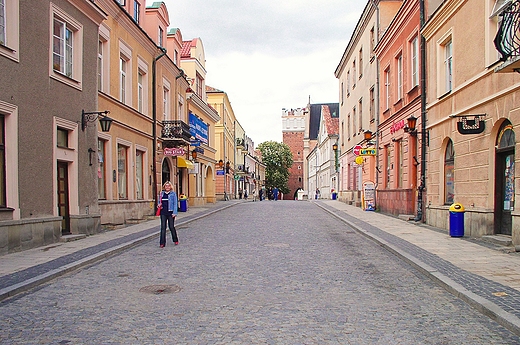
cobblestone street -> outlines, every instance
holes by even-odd
[[[242,203],[177,228],[180,244],[174,247],[169,236],[166,247],[161,249],[155,239],[91,266],[52,281],[36,289],[0,303],[0,344],[318,344],[520,344],[520,338],[456,298],[392,254],[310,202],[283,201],[243,202]]]

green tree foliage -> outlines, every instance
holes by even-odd
[[[277,187],[282,193],[286,194],[290,192],[288,187],[289,169],[293,163],[293,157],[290,148],[287,144],[273,141],[268,141],[260,144],[258,147],[262,154],[262,161],[266,166],[266,187]]]

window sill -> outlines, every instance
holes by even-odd
[[[408,91],[407,90],[407,94],[409,94],[415,92],[419,87],[419,85],[417,84]]]
[[[50,76],[51,78],[70,86],[77,89],[81,91],[82,89],[82,85],[81,81],[76,80],[54,70],[52,70]]]
[[[440,95],[438,98],[440,100],[446,97],[451,94],[451,90],[450,90],[446,92],[445,93]]]

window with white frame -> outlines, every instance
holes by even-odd
[[[402,54],[399,54],[396,60],[397,66],[397,76],[396,74],[397,80],[397,100],[395,101],[401,100],[403,95],[403,59]]]
[[[51,32],[51,38],[50,65],[51,77],[71,86],[81,89],[83,49],[83,27],[80,22],[56,6],[52,2],[51,7],[52,11]]]
[[[201,98],[203,98],[203,79],[201,75],[197,73],[196,74],[196,91],[197,95]]]
[[[347,130],[348,140],[350,140],[351,136],[351,117],[350,112],[347,116]]]
[[[105,25],[101,24],[99,28],[98,51],[98,91],[106,92],[109,88],[109,68],[110,54],[109,43],[110,33],[109,29]]]
[[[158,45],[159,47],[163,47],[163,39],[164,31],[160,26],[158,29]]]
[[[73,73],[73,31],[71,26],[64,21],[54,17],[53,24],[53,67],[54,71],[59,72],[72,79]]]
[[[122,103],[126,103],[126,99],[127,89],[126,84],[127,86],[127,71],[128,69],[127,64],[128,64],[126,59],[124,56],[120,56],[119,62],[120,78],[120,100]]]
[[[414,37],[410,43],[411,63],[411,67],[410,65],[411,71],[411,86],[412,88],[418,85],[419,85],[419,41],[418,36]]]
[[[163,87],[163,112],[164,120],[169,120],[171,119],[170,114],[170,90],[166,85],[164,86]]]
[[[138,89],[138,110],[141,114],[143,111],[143,78],[144,72],[143,72],[140,70],[138,70],[138,81],[137,85]]]
[[[20,27],[19,0],[0,0],[0,54],[15,61],[19,61],[19,45],[20,41],[19,34]]]
[[[444,72],[445,88],[445,92],[447,92],[451,91],[453,86],[452,84],[453,80],[452,69],[453,58],[452,53],[452,40],[450,39],[449,41],[445,43],[443,47],[444,49]]]
[[[385,103],[385,111],[390,109],[390,68],[387,68],[384,72],[384,87],[385,95],[384,93]]]
[[[370,56],[372,57],[374,55],[375,41],[376,40],[375,35],[375,27],[373,26],[370,30]]]

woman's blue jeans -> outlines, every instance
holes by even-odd
[[[166,223],[168,223],[168,226],[171,233],[173,242],[178,242],[178,239],[175,227],[174,226],[174,217],[171,215],[166,215],[160,214],[161,222],[160,243],[160,245],[165,245],[166,243]]]

